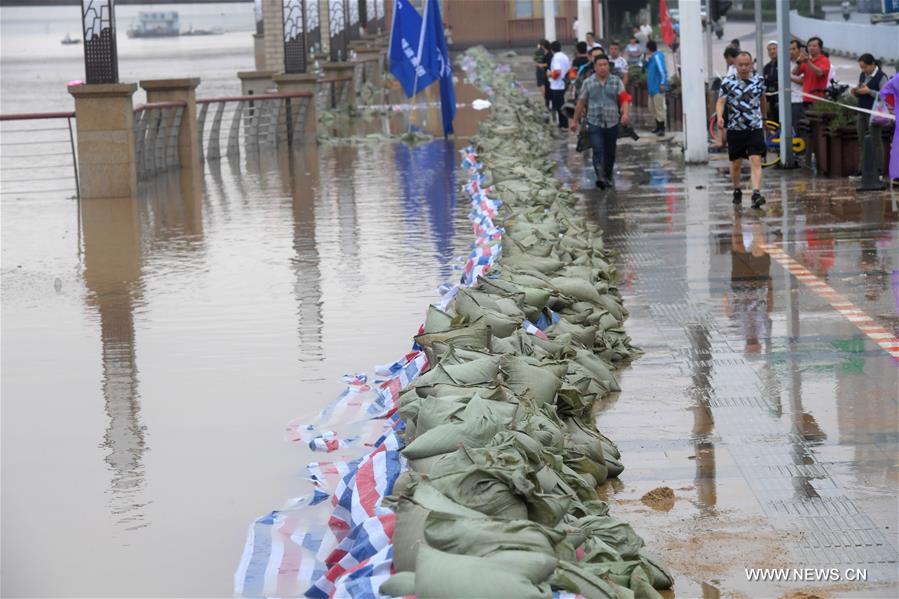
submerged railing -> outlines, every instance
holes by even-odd
[[[250,149],[263,145],[276,145],[284,142],[291,143],[305,134],[307,110],[313,99],[312,92],[284,92],[280,93],[198,99],[198,124],[201,154],[204,159],[213,160],[239,152],[241,146]]]
[[[144,180],[166,170],[180,166],[179,151],[179,138],[182,120],[186,106],[186,102],[156,102],[138,106],[134,110],[134,131],[135,157],[138,179]]]
[[[49,112],[0,115],[0,196],[17,196],[68,193],[75,197],[79,197],[79,180],[74,128],[72,122],[75,117],[75,112]]]
[[[353,85],[354,77],[350,75],[340,76],[327,77],[318,81],[318,94],[316,98],[316,106],[320,112],[325,111],[333,110],[339,107],[346,107],[349,102],[349,91]]]

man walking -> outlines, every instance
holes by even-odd
[[[719,98],[716,105],[717,121],[719,129],[725,128],[725,106],[727,110],[727,143],[731,178],[734,186],[733,203],[738,206],[742,204],[741,175],[742,159],[749,158],[751,168],[752,204],[753,209],[758,209],[766,202],[760,191],[762,174],[762,157],[766,152],[766,144],[763,129],[763,123],[767,116],[767,108],[764,94],[765,86],[763,76],[753,73],[752,56],[743,50],[736,58],[736,76],[728,77],[723,80],[719,92]]]
[[[566,86],[567,77],[571,66],[571,62],[567,55],[562,52],[561,44],[557,41],[553,41],[550,47],[552,52],[552,57],[549,69],[549,82],[552,111],[558,115],[558,125],[560,129],[568,128],[568,120],[562,110],[564,103],[564,97]]]
[[[647,88],[649,96],[649,101],[654,113],[656,126],[652,133],[662,137],[665,133],[665,125],[667,114],[665,95],[668,79],[664,53],[657,48],[657,43],[653,40],[649,40],[646,45],[649,56],[646,63],[647,73]]]
[[[594,76],[585,82],[581,90],[571,128],[571,132],[576,132],[581,117],[586,114],[587,134],[593,150],[593,165],[596,176],[596,186],[602,189],[614,186],[614,168],[619,120],[624,126],[629,123],[630,98],[620,78],[610,73],[610,66],[608,56],[599,53],[594,60]]]

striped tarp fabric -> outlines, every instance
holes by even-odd
[[[335,453],[340,460],[307,464],[307,477],[313,488],[312,495],[289,502],[284,508],[265,515],[250,525],[241,561],[235,574],[234,587],[236,596],[271,597],[307,596],[317,598],[346,597],[379,599],[379,587],[392,573],[392,537],[396,519],[392,511],[380,505],[407,464],[400,453],[402,442],[398,435],[403,425],[397,410],[398,394],[430,366],[420,347],[414,349],[394,362],[374,367],[377,378],[372,380],[364,373],[345,375],[346,389],[312,422],[295,421],[288,424],[285,437],[289,442],[305,445],[316,451]],[[470,200],[470,217],[474,239],[459,284],[442,286],[442,296],[433,304],[444,309],[462,286],[469,286],[485,275],[501,254],[502,229],[493,222],[502,201],[490,197],[494,190],[483,186],[484,179],[474,146],[462,150],[462,166],[469,178],[463,188]],[[575,596],[557,592],[554,597],[565,599]],[[542,335],[538,325],[532,325]]]

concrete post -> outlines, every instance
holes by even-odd
[[[303,137],[300,144],[317,143],[317,113],[316,109],[317,83],[316,75],[311,73],[301,74],[280,74],[273,77],[279,92],[283,93],[300,92],[310,92],[313,96],[307,100],[301,100],[306,102],[306,109],[303,124]]]
[[[254,51],[254,62],[256,70],[265,70],[266,65],[265,46],[265,38],[264,34],[254,33],[253,35]]]
[[[68,91],[74,97],[75,103],[80,183],[80,194],[82,199],[109,198],[130,198],[135,196],[137,191],[137,177],[135,156],[134,119],[132,97],[137,88],[136,83],[124,84],[98,84],[69,86]]]
[[[185,102],[186,104],[181,120],[178,140],[180,165],[182,169],[200,168],[200,142],[197,115],[196,100],[196,87],[201,83],[199,78],[140,80],[140,86],[146,91],[148,103],[159,102]]]
[[[557,39],[556,35],[555,24],[554,0],[543,0],[544,35],[545,38],[551,42]]]
[[[792,148],[793,139],[792,135],[794,127],[799,123],[792,123],[790,65],[789,43],[791,38],[790,34],[789,7],[787,2],[780,2],[777,6],[778,70],[778,86],[779,120],[781,124],[781,140],[780,145],[781,167],[786,168],[793,168],[795,164]]]
[[[705,75],[703,71],[704,57],[700,4],[696,2],[685,2],[680,5],[681,39],[681,53],[683,121],[685,145],[685,158],[687,163],[702,163],[708,161],[708,151],[706,119]]]
[[[275,72],[268,70],[258,70],[254,71],[241,71],[237,73],[238,77],[241,81],[241,95],[259,95],[264,94],[271,90],[276,88],[274,80]]]
[[[283,70],[284,60],[284,36],[283,13],[283,0],[262,0],[262,4],[265,57],[264,69],[279,71]]]

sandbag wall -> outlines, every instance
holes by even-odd
[[[306,465],[306,475],[314,489],[311,495],[295,499],[251,523],[233,585],[236,596],[380,597],[389,596],[447,597],[653,597],[673,583],[628,524],[608,515],[608,506],[597,497],[596,486],[623,471],[617,447],[596,429],[591,412],[596,401],[618,388],[612,366],[637,354],[622,326],[627,315],[614,284],[615,270],[598,228],[589,224],[575,211],[576,197],[553,176],[555,164],[546,154],[554,144],[542,111],[527,99],[508,71],[483,50],[471,50],[462,57],[460,68],[493,102],[491,114],[462,156],[475,238],[460,283],[448,289],[429,311],[411,352],[374,370],[374,377],[361,373],[346,376],[347,389],[312,422],[296,421],[287,426],[288,440],[335,457]]]
[[[392,577],[379,588],[383,595],[429,597],[545,597],[575,594],[587,597],[660,597],[657,589],[669,589],[673,581],[661,565],[643,550],[643,541],[628,524],[609,515],[607,504],[597,497],[596,487],[623,471],[616,445],[597,430],[593,416],[594,403],[618,388],[612,365],[637,354],[622,326],[627,315],[616,287],[612,253],[604,248],[600,230],[576,212],[577,197],[552,175],[556,164],[547,154],[555,144],[541,112],[485,50],[475,48],[461,58],[462,70],[490,97],[494,107],[463,157],[477,240],[465,269],[464,282],[430,310],[416,343],[427,355],[430,369],[412,381],[396,402],[405,428],[401,434],[409,470],[401,474],[385,504],[396,510]]]

